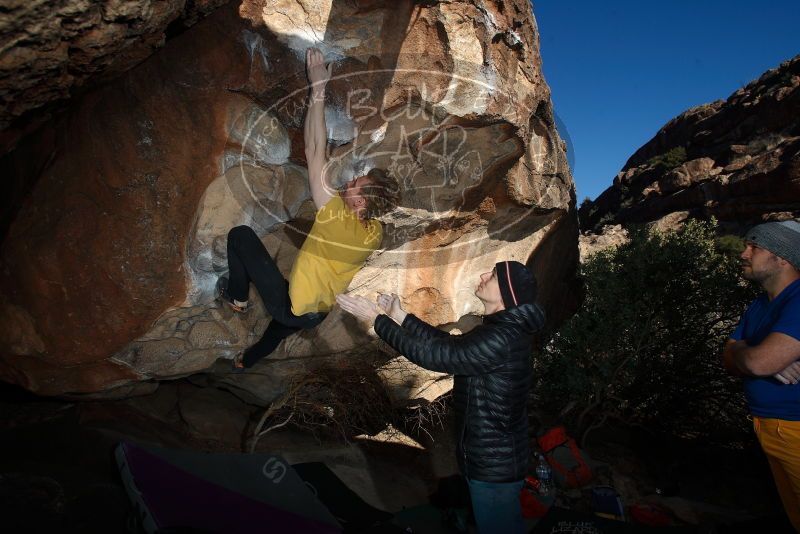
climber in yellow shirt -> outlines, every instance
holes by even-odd
[[[271,256],[253,230],[247,226],[234,227],[228,234],[227,248],[229,276],[220,278],[216,294],[236,312],[246,313],[250,281],[255,285],[272,320],[259,341],[233,359],[233,370],[241,371],[273,352],[283,339],[295,332],[319,325],[335,302],[335,297],[344,291],[371,253],[381,245],[382,225],[376,218],[392,209],[398,201],[399,191],[398,184],[379,168],[348,181],[340,191],[332,187],[327,171],[327,139],[324,112],[325,89],[332,72],[332,64],[326,65],[320,50],[312,48],[306,52],[306,65],[310,87],[310,100],[304,124],[304,137],[311,196],[317,210],[314,223],[296,258],[288,280],[284,279]]]

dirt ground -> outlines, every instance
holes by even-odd
[[[70,402],[37,398],[9,385],[0,387],[0,526],[4,532],[125,532],[130,518],[130,506],[113,459],[113,448],[123,439],[162,446],[207,451],[242,452],[242,443],[263,409],[245,404],[227,391],[198,387],[186,381],[164,383],[154,395],[124,400]],[[746,525],[758,525],[756,532],[779,532],[785,525],[764,457],[756,448],[729,450],[664,440],[614,429],[593,435],[588,451],[594,462],[597,483],[615,486],[624,503],[652,502],[670,509],[676,524],[741,524],[738,529],[717,528],[717,532],[748,532]],[[334,436],[315,436],[287,425],[261,437],[255,451],[281,454],[289,463],[323,461],[354,491],[374,507],[393,512],[427,503],[440,478],[457,472],[450,428],[438,427],[428,436],[424,434],[398,440],[351,438],[348,443]],[[590,511],[587,490],[559,491],[558,504],[576,510]]]

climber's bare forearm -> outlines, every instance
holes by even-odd
[[[309,185],[313,201],[317,209],[322,208],[332,196],[332,191],[326,176],[325,170],[327,161],[327,138],[324,114],[324,103],[325,91],[324,84],[312,86],[309,97],[309,107],[307,111],[304,127],[305,152],[309,171]]]
[[[325,130],[324,111],[324,104],[322,99],[317,100],[312,90],[310,107],[307,114],[305,128],[306,157],[309,171],[308,178],[312,198],[317,209],[321,209],[332,196],[332,190],[326,176],[327,150],[327,138]]]
[[[309,113],[306,121],[307,133],[307,141],[311,141],[311,145],[315,150],[326,151],[327,147],[327,135],[324,111],[325,99],[325,86],[318,86],[312,88],[310,92]]]

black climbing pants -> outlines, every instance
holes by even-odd
[[[250,367],[262,358],[272,353],[283,339],[300,330],[314,327],[321,323],[326,313],[310,313],[299,316],[294,315],[291,310],[291,302],[288,292],[288,281],[283,277],[274,261],[252,228],[242,225],[229,230],[227,241],[227,251],[229,270],[228,294],[238,301],[248,301],[249,283],[254,284],[272,320],[259,341],[245,351],[243,362],[246,367]]]

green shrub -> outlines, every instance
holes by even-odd
[[[665,153],[660,155],[654,156],[647,161],[647,164],[651,166],[659,166],[668,171],[677,167],[687,161],[687,153],[685,147],[679,146],[671,149]]]
[[[663,233],[632,228],[629,243],[595,254],[580,268],[586,296],[581,309],[552,337],[535,361],[537,407],[550,415],[557,414],[583,441],[591,430],[611,421],[656,428],[684,437],[743,430],[747,422],[740,381],[727,375],[720,364],[721,348],[756,291],[740,281],[738,262],[715,247],[715,222],[689,221],[682,230]]]
[[[745,245],[744,240],[739,236],[727,234],[716,238],[715,244],[718,251],[723,254],[737,259],[744,249]]]

